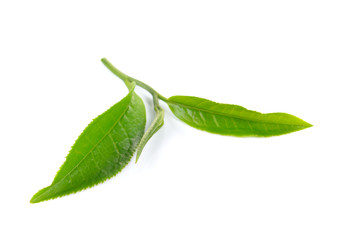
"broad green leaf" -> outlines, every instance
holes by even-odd
[[[142,151],[146,144],[153,135],[163,126],[164,122],[164,110],[159,106],[155,106],[155,110],[156,114],[155,118],[143,136],[137,148],[136,161],[137,162],[142,152]]]
[[[66,158],[66,160],[56,175],[51,185],[41,190],[35,194],[31,200],[31,203],[35,203],[74,193],[86,188],[93,186],[110,178],[118,173],[127,165],[138,145],[144,133],[146,119],[144,102],[133,91],[134,85],[128,95],[105,112],[92,121],[78,138]]]
[[[248,110],[246,108],[236,105],[215,103],[209,100],[196,97],[184,96],[173,96],[168,99],[168,105],[175,116],[189,125],[198,129],[217,134],[235,136],[248,136],[267,137],[281,135],[311,127],[312,125],[292,115],[284,113],[269,113],[265,114],[254,111]]]

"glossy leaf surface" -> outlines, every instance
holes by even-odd
[[[153,135],[163,126],[164,122],[164,111],[160,106],[156,106],[155,109],[156,114],[155,118],[143,136],[137,148],[136,161],[137,162],[142,152],[142,151],[146,144]]]
[[[51,185],[41,190],[33,196],[30,203],[35,203],[73,193],[92,186],[104,181],[120,172],[128,163],[137,147],[144,133],[146,119],[145,112],[145,107],[140,97],[135,94],[132,88],[129,94],[116,104],[92,121],[78,138],[66,158],[66,160],[56,175]]]
[[[271,113],[263,114],[255,111],[247,110],[246,108],[236,105],[215,103],[209,100],[196,97],[184,96],[173,96],[168,99],[168,105],[175,116],[189,125],[198,129],[217,134],[235,136],[248,136],[267,137],[281,135],[311,127],[312,125],[292,115],[284,113]]]

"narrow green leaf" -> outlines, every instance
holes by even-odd
[[[35,203],[74,193],[102,182],[110,178],[118,173],[127,165],[138,145],[144,133],[146,119],[144,102],[133,92],[134,85],[129,94],[116,104],[92,121],[78,138],[66,158],[66,160],[56,175],[51,185],[37,192],[31,199],[31,203]]]
[[[189,125],[198,129],[217,134],[235,136],[248,136],[267,137],[281,135],[311,127],[312,125],[292,115],[284,113],[271,113],[263,114],[255,111],[247,110],[246,108],[236,105],[215,103],[209,100],[196,97],[184,96],[173,96],[168,99],[168,105],[175,116]]]
[[[156,106],[155,109],[156,115],[153,121],[150,126],[145,133],[142,138],[137,148],[136,160],[136,164],[137,162],[142,152],[142,151],[146,144],[153,135],[163,126],[164,122],[164,111],[160,106]]]

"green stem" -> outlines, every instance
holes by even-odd
[[[159,103],[158,99],[159,99],[157,94],[153,94],[153,102],[155,110],[157,110],[155,109],[159,107]]]
[[[137,85],[143,88],[148,91],[151,95],[155,96],[165,102],[169,101],[168,100],[168,99],[160,94],[151,87],[148,85],[140,81],[125,74],[112,65],[106,58],[102,58],[101,60],[104,65],[114,74],[125,82],[126,81],[135,82],[136,84]]]

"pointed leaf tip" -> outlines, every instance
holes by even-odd
[[[51,186],[47,186],[49,187],[46,187],[40,190],[35,194],[33,196],[30,201],[31,204],[32,202],[32,204],[41,202],[45,200],[46,200],[48,199],[41,198],[42,194]]]

